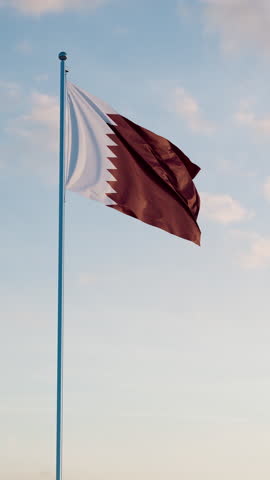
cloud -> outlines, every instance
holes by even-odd
[[[201,133],[205,134],[209,134],[213,133],[215,129],[214,125],[210,123],[205,119],[200,107],[194,97],[193,97],[183,88],[178,87],[174,89],[172,101],[172,107],[174,111],[182,117],[186,121],[188,126],[192,131]]]
[[[8,82],[0,81],[0,97],[2,110],[10,114],[5,117],[6,126],[4,128],[4,132],[15,134],[17,142],[21,138],[26,139],[33,144],[37,144],[42,145],[42,150],[57,151],[58,145],[59,101],[57,97],[52,96],[36,91],[30,93],[26,93],[19,84],[12,82]],[[19,110],[24,113],[18,115]]]
[[[203,6],[206,22],[206,26],[208,31],[216,32],[220,35],[222,46],[225,51],[235,51],[244,48],[248,50],[254,48],[264,53],[269,52],[270,28],[270,4],[269,0],[199,0]]]
[[[48,183],[54,183],[57,176],[57,162],[59,122],[59,102],[57,97],[52,96],[36,91],[26,95],[21,95],[20,109],[24,112],[21,114],[10,118],[5,129],[6,133],[11,136],[12,140],[10,143],[10,155],[14,160],[13,166],[25,172],[33,171],[31,172],[39,176]]]
[[[270,176],[268,177],[267,177],[264,183],[263,188],[264,197],[268,200],[270,201]]]
[[[246,254],[242,255],[241,260],[242,265],[247,268],[257,268],[270,266],[270,237],[262,237],[258,235],[258,236],[252,243],[249,250]]]
[[[231,232],[232,234],[243,242],[248,242],[248,247],[245,253],[241,252],[238,258],[241,266],[246,269],[255,269],[269,267],[270,265],[270,236],[263,236],[257,233],[253,232],[244,232],[236,230]]]
[[[202,205],[201,209],[202,213],[205,217],[218,223],[226,225],[227,224],[244,221],[250,219],[253,215],[253,213],[242,206],[241,206],[239,202],[235,200],[229,195],[225,194],[221,194],[201,193]]]
[[[270,133],[270,114],[266,114],[263,116],[259,117],[251,110],[250,106],[250,102],[246,101],[241,101],[239,110],[234,115],[234,120],[237,125],[250,128],[258,134],[268,136]]]
[[[237,156],[226,157],[220,156],[215,157],[215,167],[218,172],[227,175],[237,177],[256,177],[257,173],[256,170],[247,168],[246,161],[246,153],[242,154],[237,151]]]
[[[61,12],[67,10],[77,10],[83,8],[94,9],[104,4],[109,0],[0,0],[0,7],[6,7],[13,8],[24,14],[29,14],[35,16],[39,16],[43,14],[50,13],[54,13]]]
[[[39,92],[32,92],[30,99],[30,108],[28,113],[20,116],[14,121],[12,129],[19,136],[29,140],[33,144],[37,144],[43,149],[56,152],[58,148],[59,111],[59,103],[57,97],[50,96]]]
[[[264,237],[257,235],[251,243],[250,247],[247,253],[241,255],[240,260],[243,267],[250,269],[265,267],[270,266],[270,237]]]

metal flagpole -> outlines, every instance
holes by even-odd
[[[57,344],[57,414],[56,437],[56,480],[62,480],[62,414],[63,392],[63,290],[63,275],[64,267],[63,263],[64,237],[64,212],[65,190],[65,136],[65,98],[66,94],[65,89],[65,62],[67,58],[67,54],[65,52],[61,52],[58,57],[61,63],[60,66],[60,140],[59,163],[59,214],[58,247],[58,321]]]

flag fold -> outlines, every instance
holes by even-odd
[[[197,222],[200,205],[200,199],[193,181],[200,169],[177,147],[168,140],[138,125],[116,112],[107,104],[68,82],[67,87],[67,110],[68,140],[66,156],[66,188],[88,197],[102,202],[106,205],[128,215],[200,245],[200,231]]]

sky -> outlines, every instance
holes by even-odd
[[[67,191],[66,205],[65,276],[64,419],[63,480],[229,480],[269,480],[270,471],[269,453],[270,431],[270,375],[269,277],[270,265],[270,172],[269,151],[270,137],[269,62],[270,3],[266,0],[46,0],[0,0],[0,184],[1,240],[0,259],[1,317],[0,390],[0,477],[6,480],[54,480],[55,472],[57,266],[59,66],[58,52],[66,50],[69,80],[112,105],[115,110],[143,126],[171,140],[202,168],[195,181],[202,202],[199,220],[203,240],[200,247]]]

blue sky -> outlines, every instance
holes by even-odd
[[[65,328],[64,479],[111,480],[216,480],[269,479],[270,402],[269,359],[270,178],[269,153],[270,115],[269,90],[269,54],[270,8],[266,0],[184,0],[167,2],[152,0],[0,0],[1,71],[0,88],[0,208],[2,221],[0,260],[2,346],[1,350],[0,473],[5,480],[54,480],[55,446],[56,323],[57,281],[57,197],[59,50],[68,51],[69,79],[113,106],[117,111],[173,141],[202,169],[195,182],[203,200],[199,222],[202,232],[202,248],[68,192],[66,208]]]

